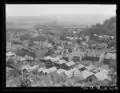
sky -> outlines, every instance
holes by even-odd
[[[114,5],[106,5],[96,4],[92,5],[88,4],[6,4],[6,17],[11,16],[47,16],[47,17],[51,16],[56,17],[59,22],[69,22],[67,23],[71,22],[76,23],[76,22],[90,25],[96,23],[101,23],[105,20],[111,17],[116,15],[116,5],[112,4]]]
[[[33,16],[48,15],[57,15],[57,16],[69,14],[93,14],[91,15],[98,14],[113,15],[115,15],[116,11],[116,5],[91,5],[75,4],[61,4],[55,5],[51,4],[47,5],[43,4],[39,5],[41,4],[35,5],[36,4],[31,5],[21,4],[6,4],[6,15],[9,16]]]

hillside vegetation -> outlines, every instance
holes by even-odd
[[[91,40],[99,41],[94,35],[94,34],[101,35],[115,36],[116,36],[116,17],[111,17],[110,19],[106,20],[105,20],[103,24],[98,24],[100,25],[97,24],[87,29],[84,29],[81,33],[80,31],[79,36],[84,36],[82,35],[87,36],[89,36]]]

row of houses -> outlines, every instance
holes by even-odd
[[[47,73],[47,74],[51,73],[55,71],[59,74],[60,74],[64,73],[66,76],[66,78],[72,78],[73,75],[77,77],[82,77],[80,78],[86,79],[90,76],[93,76],[94,74],[94,78],[95,77],[99,80],[104,80],[106,79],[111,80],[109,76],[107,76],[109,71],[109,69],[102,68],[98,67],[100,68],[95,68],[92,64],[88,66],[87,66],[80,64],[79,65],[77,64],[76,66],[74,62],[68,62],[64,60],[55,61],[58,59],[50,61],[52,62],[59,65],[61,67],[59,68],[55,67],[58,65],[48,68],[44,67],[38,68],[40,67],[36,66],[31,67],[32,71],[34,67],[35,70],[35,68],[39,70],[37,71],[40,72]],[[67,66],[69,69],[67,69],[63,68],[63,64]],[[49,58],[50,57],[45,58],[48,60]],[[28,68],[26,67],[24,66],[24,68]],[[50,59],[52,59],[51,57]],[[30,67],[29,68],[30,70]]]

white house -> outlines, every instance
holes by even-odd
[[[16,54],[12,52],[7,52],[6,55],[6,56],[10,57],[8,56],[16,56]]]
[[[50,56],[45,57],[44,59],[48,60],[52,60],[53,58]]]
[[[56,67],[52,67],[48,69],[49,74],[51,72],[57,71],[57,68]]]

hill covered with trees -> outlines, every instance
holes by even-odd
[[[116,36],[116,17],[112,17],[109,19],[104,21],[103,24],[97,24],[92,26],[92,27],[85,29],[81,32],[80,31],[79,36],[84,36],[82,35],[86,36],[89,36],[91,40],[99,41],[94,35],[94,34],[101,35],[115,36]]]

